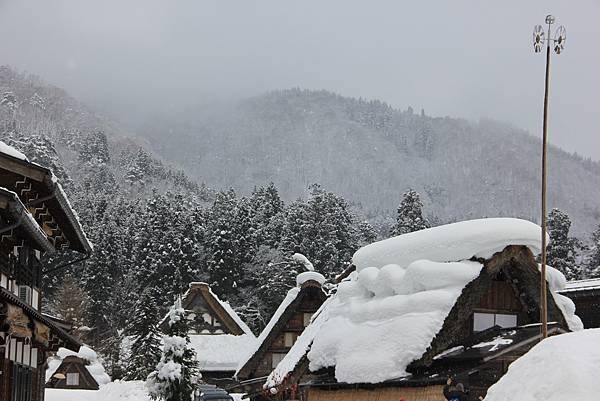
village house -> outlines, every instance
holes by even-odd
[[[91,349],[83,345],[77,353],[64,348],[60,348],[55,356],[48,360],[48,368],[46,371],[46,387],[58,389],[91,390],[98,390],[100,385],[110,382],[110,378],[104,369],[96,353]]]
[[[235,371],[248,349],[253,349],[256,344],[256,338],[250,329],[242,320],[227,302],[221,301],[216,294],[212,292],[208,284],[201,282],[192,282],[182,299],[182,306],[186,311],[186,316],[189,321],[189,335],[192,347],[196,350],[200,371],[204,382],[221,386],[231,385]],[[161,328],[166,330],[167,321],[166,316],[161,323]]]
[[[593,279],[579,280],[568,282],[565,287],[560,293],[570,298],[576,306],[577,314],[581,319],[585,328],[600,328],[600,278]]]
[[[313,315],[321,306],[327,297],[322,287],[325,281],[325,277],[315,271],[309,271],[298,274],[295,287],[289,290],[286,296],[258,338],[258,343],[241,363],[235,376],[241,382],[234,390],[250,394],[252,399],[260,399],[262,395],[262,387],[267,377],[286,355],[307,326],[309,325]]]
[[[56,178],[50,170],[28,161],[23,154],[0,142],[0,311],[0,400],[15,401],[43,400],[47,357],[62,347],[77,351],[81,344],[55,322],[41,313],[42,266],[39,260],[43,255],[61,249],[70,249],[82,254],[72,261],[83,259],[92,252],[92,247],[85,235],[75,213]],[[46,266],[45,269],[52,269],[58,266]]]
[[[504,374],[511,363],[529,350],[540,338],[540,271],[534,255],[540,251],[540,227],[524,220],[498,218],[467,221],[406,234],[369,245],[357,251],[352,258],[357,270],[339,284],[337,292],[327,300],[289,352],[269,375],[263,390],[272,399],[391,401],[403,399],[414,401],[444,401],[443,388],[448,376],[464,384],[473,400],[485,395],[488,388]],[[557,292],[567,284],[564,276],[550,267],[547,272],[549,333],[553,335],[583,328],[571,301]]]

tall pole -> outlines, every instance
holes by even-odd
[[[542,335],[542,339],[547,338],[547,297],[546,264],[546,233],[547,229],[546,218],[546,182],[547,136],[548,103],[549,87],[550,55],[550,26],[551,22],[548,21],[548,35],[546,57],[545,86],[543,121],[542,165],[542,178],[541,187],[542,192],[541,215],[541,241],[542,245],[541,256],[541,277],[540,281],[541,285],[540,313]]]

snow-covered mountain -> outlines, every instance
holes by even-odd
[[[394,109],[382,102],[342,97],[329,92],[292,89],[268,93],[214,110],[202,108],[160,120],[151,121],[139,131],[165,159],[178,164],[191,176],[214,187],[235,187],[247,191],[257,184],[274,181],[284,198],[290,199],[302,194],[308,184],[316,182],[352,201],[360,202],[370,215],[393,212],[402,193],[410,187],[421,193],[428,213],[445,222],[477,217],[510,216],[538,221],[540,158],[541,145],[539,139],[513,126],[489,120],[474,122],[453,118],[434,118],[410,109],[403,111]],[[576,233],[590,232],[600,219],[600,164],[551,146],[549,158],[549,205],[566,210],[574,222],[573,228]]]

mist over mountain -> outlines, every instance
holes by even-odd
[[[513,216],[539,222],[539,187],[541,143],[539,139],[509,124],[488,120],[473,122],[460,119],[432,117],[421,111],[397,110],[380,101],[348,98],[325,91],[292,89],[277,91],[216,107],[207,106],[162,118],[154,118],[136,132],[148,140],[153,150],[197,180],[216,188],[232,187],[247,192],[257,185],[274,181],[285,200],[303,195],[309,184],[316,182],[360,205],[368,217],[392,216],[403,192],[410,187],[421,193],[428,214],[442,222],[481,217]],[[571,216],[575,234],[589,233],[600,221],[600,164],[551,146],[549,156],[549,206],[563,209]]]

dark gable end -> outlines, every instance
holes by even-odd
[[[494,311],[517,314],[517,324],[521,326],[540,322],[540,275],[537,262],[531,250],[525,246],[519,246],[511,245],[484,262],[481,275],[466,286],[444,322],[443,327],[433,340],[425,354],[409,366],[409,372],[431,365],[434,356],[470,337],[473,331],[473,312],[480,311]],[[562,313],[556,304],[548,288],[548,317],[549,321],[557,322],[559,327],[568,330],[568,326]]]
[[[254,353],[248,360],[243,367],[240,368],[237,374],[238,379],[245,380],[257,377],[264,377],[268,375],[272,369],[270,359],[272,351],[278,351],[284,353],[290,350],[281,343],[284,341],[284,332],[295,332],[299,336],[304,329],[304,323],[302,319],[302,313],[315,313],[323,303],[328,296],[323,292],[320,284],[311,280],[303,284],[297,297],[292,301],[281,315],[278,320]]]

